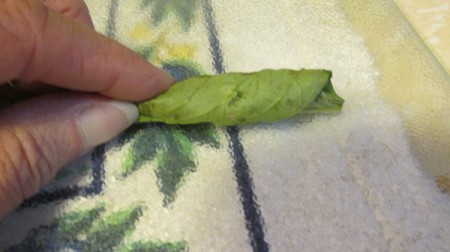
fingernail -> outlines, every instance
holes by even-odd
[[[100,102],[86,108],[79,114],[77,118],[81,131],[84,135],[84,148],[87,149],[92,148],[98,145],[106,142],[112,139],[136,121],[139,115],[136,105],[127,102],[115,101],[109,101],[105,102]]]

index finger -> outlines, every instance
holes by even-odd
[[[151,97],[165,90],[174,80],[170,75],[147,62],[148,61],[117,42],[98,33],[86,26],[73,21],[66,17],[49,9],[39,2],[32,0],[22,1],[0,1],[0,44],[7,47],[4,54],[0,54],[0,81],[4,81],[17,78],[26,81],[37,81],[72,90],[95,92],[114,98],[133,101],[140,101]]]

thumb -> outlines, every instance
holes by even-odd
[[[99,96],[82,94],[61,94],[56,94],[43,96],[19,103],[5,110],[0,111],[0,143],[0,206],[0,219],[15,208],[25,199],[33,195],[56,174],[57,170],[86,151],[113,138],[137,119],[138,113],[134,104],[110,100]]]

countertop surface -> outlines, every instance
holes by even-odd
[[[411,23],[429,47],[440,61],[449,74],[450,72],[450,0],[396,0],[397,3]]]

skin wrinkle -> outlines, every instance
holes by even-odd
[[[21,59],[28,58],[30,54],[26,52],[32,51],[35,38],[31,32],[26,30],[27,24],[24,24],[24,17],[26,16],[21,9],[17,7],[17,2],[24,2],[11,0],[13,1],[3,0],[0,4],[4,6],[0,8],[0,14],[4,17],[0,19],[0,23],[1,31],[6,31],[6,34],[2,34],[2,37],[7,38],[13,38],[15,41],[7,41],[6,45],[12,45],[6,53],[6,54],[11,56],[11,58],[2,56],[2,59],[6,62],[15,62],[15,64],[7,65],[3,73],[0,68],[1,79],[2,78],[1,82],[14,78],[14,76],[19,76],[21,72],[23,72],[27,65],[27,61],[19,60],[16,59]],[[15,10],[5,12],[1,10]],[[9,70],[8,66],[13,66]],[[27,45],[23,42],[26,41]]]
[[[118,61],[112,60],[110,55],[116,54],[115,53],[110,46],[106,45],[105,45],[100,48],[105,51],[99,55],[106,58],[104,60],[96,58],[97,63],[99,60],[100,62],[104,61],[113,63],[114,69],[110,75],[111,79],[107,81],[108,84],[104,86],[102,90],[98,92],[108,95],[107,94],[111,93],[109,92],[116,87],[120,80],[120,75],[118,70],[116,70],[120,68]],[[91,71],[93,72],[97,75],[102,73],[96,69],[96,71]],[[99,68],[99,64],[95,64],[96,67]]]
[[[8,169],[6,170],[2,170],[2,175],[7,175],[2,177],[0,180],[0,200],[2,195],[4,200],[0,201],[2,202],[11,203],[13,207],[19,204],[21,200],[21,195],[23,195],[18,187],[17,181],[13,181],[7,178],[17,178],[8,174],[12,170]],[[13,165],[12,157],[8,153],[7,149],[2,145],[0,145],[0,155],[3,157],[0,161],[2,165],[1,167],[12,167]],[[0,216],[2,216],[2,209],[0,206]]]
[[[15,141],[17,142],[16,146],[18,146],[14,149],[19,155],[21,159],[13,162],[14,166],[9,168],[13,170],[20,189],[21,195],[21,199],[25,199],[29,195],[31,195],[33,188],[37,188],[38,181],[41,180],[35,171],[41,169],[41,167],[36,167],[36,161],[33,154],[27,150],[27,146],[28,142],[22,137],[17,133],[14,134]]]
[[[24,20],[26,24],[22,25],[22,27],[18,27],[18,31],[24,34],[29,34],[30,37],[29,40],[21,40],[28,44],[23,47],[24,55],[26,59],[22,68],[18,76],[25,76],[27,71],[34,64],[37,57],[38,49],[39,34],[43,34],[45,30],[48,23],[49,15],[50,14],[48,9],[35,3],[36,6],[31,7],[29,1],[14,1],[19,4],[23,4],[29,8],[17,8],[22,16],[17,19],[20,20]],[[38,14],[34,14],[33,8],[41,12]],[[36,18],[37,15],[41,18]],[[41,24],[38,23],[40,19]]]
[[[6,176],[10,180],[3,181],[6,183],[5,187],[5,194],[7,197],[12,194],[14,196],[9,200],[15,200],[14,205],[19,204],[16,202],[21,202],[24,198],[24,194],[21,175],[22,165],[22,160],[17,160],[15,156],[23,154],[23,150],[21,147],[17,148],[15,147],[19,144],[17,138],[13,132],[9,131],[3,131],[6,136],[4,135],[1,136],[1,139],[7,139],[11,146],[12,145],[16,148],[12,148],[13,154],[10,149],[3,148],[2,158],[6,158],[9,160],[8,165],[2,167],[9,167],[6,171],[1,172],[11,172],[12,170],[14,176]],[[27,162],[27,160],[24,161]]]
[[[46,39],[45,37],[48,33],[48,22],[50,15],[54,15],[49,9],[45,8],[45,21],[40,29],[42,29],[37,33],[36,37],[33,54],[34,54],[33,61],[30,61],[30,65],[25,69],[38,69],[40,68],[37,63],[41,62],[41,57],[45,56],[44,52],[49,48],[44,48],[42,49],[38,47],[41,46],[47,47],[50,46],[46,43]],[[33,80],[44,80],[48,76],[52,76],[52,71],[56,71],[48,66],[50,64],[45,64],[47,69],[41,70],[42,74],[37,74],[37,71],[33,71],[33,77],[32,75]],[[66,27],[66,31],[67,29],[73,30],[72,26]],[[24,72],[21,76],[25,76]],[[72,67],[72,65],[68,65],[70,66],[65,67]],[[75,53],[70,51],[69,51],[69,53]],[[33,66],[37,66],[39,67],[31,67]],[[61,57],[61,54],[58,56]]]
[[[19,193],[21,200],[29,197],[36,193],[48,178],[50,176],[54,173],[55,168],[51,166],[51,163],[47,153],[44,151],[39,143],[45,141],[38,141],[36,137],[35,132],[31,133],[25,129],[14,129],[9,131],[8,143],[15,143],[14,153],[12,153],[6,150],[6,155],[10,161],[10,167],[14,172],[16,180],[15,184],[19,185]]]
[[[39,118],[36,118],[32,121],[27,120],[33,115],[43,113],[39,110],[46,111],[46,106],[53,107],[51,106],[59,101],[53,101],[52,104],[42,104],[34,109],[25,114],[14,117],[15,112],[4,114],[5,118],[18,122],[18,128],[13,128],[8,125],[8,120],[2,121],[7,124],[0,125],[0,142],[8,142],[9,149],[3,151],[2,156],[2,161],[4,155],[10,161],[1,167],[8,167],[8,170],[14,172],[14,176],[7,176],[12,181],[8,182],[9,190],[15,190],[14,195],[20,196],[20,200],[31,196],[38,191],[39,188],[50,180],[56,173],[58,167],[65,165],[68,159],[76,158],[82,151],[82,146],[79,144],[82,139],[82,134],[78,128],[72,113],[70,111],[62,111],[58,109],[52,111]],[[58,148],[69,144],[72,146],[67,149],[72,150],[64,156],[59,155],[60,151]],[[47,131],[52,128],[51,122],[59,119],[61,122],[56,129]],[[89,101],[71,109],[79,110],[86,106],[90,106]],[[64,139],[64,142],[54,143],[55,139]],[[71,102],[64,104],[60,104],[64,107],[70,106]],[[38,125],[38,127],[30,127],[30,125]],[[47,135],[52,133],[52,138]]]
[[[97,92],[107,95],[114,92],[120,85],[123,81],[119,69],[123,68],[117,60],[114,60],[117,58],[117,54],[116,50],[102,40],[97,40],[100,42],[105,44],[96,48],[97,50],[101,50],[100,53],[95,53],[87,51],[81,51],[81,54],[73,56],[79,64],[75,69],[79,69],[78,75],[87,76],[83,73],[91,73],[87,79],[86,83],[88,84],[93,82],[93,80],[102,79],[104,77],[99,77],[99,75],[103,75],[103,71],[99,71],[101,67],[100,63],[92,63],[93,62],[109,62],[112,66],[111,71],[108,76],[109,78],[103,82],[101,89],[96,89]],[[87,90],[91,89],[88,85],[84,88]],[[86,63],[86,59],[92,62],[90,63]],[[95,70],[91,69],[95,66]]]
[[[28,174],[32,176],[20,182],[24,198],[28,198],[37,192],[41,186],[43,186],[44,182],[48,180],[47,176],[48,178],[55,172],[51,172],[57,169],[51,165],[52,163],[48,157],[48,153],[43,149],[43,145],[39,144],[45,141],[38,141],[36,135],[31,133],[24,129],[22,134],[17,133],[19,141],[19,145],[23,153],[22,157],[26,160],[28,167]]]

